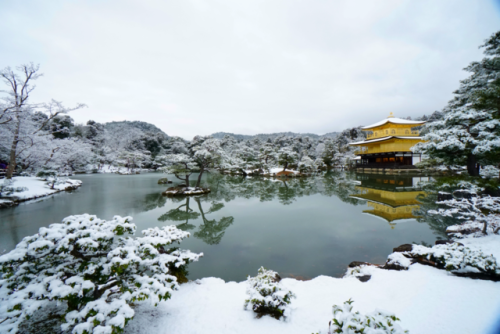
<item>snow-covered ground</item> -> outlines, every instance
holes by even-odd
[[[98,173],[108,173],[129,174],[136,174],[136,172],[151,171],[148,169],[144,169],[138,168],[130,169],[126,167],[107,165],[103,165],[102,168],[98,169],[97,170]]]
[[[148,334],[184,334],[207,333],[229,334],[280,333],[292,334],[297,333],[328,333],[328,323],[332,318],[332,305],[339,305],[351,298],[354,302],[354,310],[366,314],[378,309],[395,314],[401,320],[400,325],[412,334],[498,334],[500,329],[500,282],[458,277],[444,270],[418,264],[409,265],[410,261],[406,259],[410,268],[406,271],[386,270],[373,266],[361,266],[361,274],[372,276],[367,282],[362,282],[350,274],[343,278],[320,276],[308,281],[300,281],[288,278],[281,281],[284,289],[290,289],[296,296],[291,305],[291,315],[284,321],[278,321],[268,315],[258,320],[253,312],[245,310],[243,306],[247,295],[248,282],[226,282],[218,278],[206,278],[182,285],[169,301],[162,303],[156,308],[147,304],[140,306],[136,311],[136,316],[125,330],[127,334],[143,333],[146,327]],[[466,237],[459,240],[465,246],[500,259],[500,235],[490,235],[483,237]]]
[[[71,179],[65,179],[65,181],[59,184],[54,184],[54,189],[50,189],[50,186],[45,183],[47,182],[37,177],[13,177],[12,179],[13,183],[8,186],[18,189],[23,188],[27,188],[23,191],[17,191],[7,196],[9,198],[1,198],[0,196],[0,201],[4,202],[9,201],[24,201],[41,197],[53,194],[64,190],[69,187],[80,187],[83,181]],[[5,179],[1,181],[2,183],[9,182]]]
[[[226,282],[217,278],[207,278],[182,285],[170,300],[156,307],[145,305],[138,309],[135,317],[126,329],[125,333],[144,333],[146,328],[148,334],[229,333],[233,334],[278,333],[294,334],[315,333],[319,331],[327,333],[328,323],[332,318],[332,308],[334,304],[340,305],[351,297],[354,302],[354,310],[365,314],[379,309],[395,313],[401,320],[400,325],[412,334],[466,334],[495,333],[489,330],[498,319],[500,312],[500,283],[457,277],[445,271],[417,264],[413,264],[408,271],[385,270],[374,267],[367,267],[373,277],[367,282],[363,283],[354,277],[340,278],[321,276],[309,281],[299,281],[292,279],[283,279],[282,284],[296,294],[297,298],[292,300],[290,317],[285,321],[278,321],[268,316],[256,320],[255,313],[242,309],[246,295],[247,282]]]

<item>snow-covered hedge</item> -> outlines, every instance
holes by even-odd
[[[490,178],[498,178],[499,176],[500,170],[494,166],[490,165],[488,165],[483,167],[482,167],[480,171],[480,175],[483,177]]]
[[[464,220],[468,223],[475,222],[483,224],[482,234],[488,234],[488,224],[497,223],[500,219],[500,197],[480,196],[473,191],[461,190],[463,191],[453,193],[455,194],[459,193],[462,195],[466,195],[462,198],[453,198],[449,200],[440,201],[436,203],[447,207],[436,210],[429,210],[428,214],[440,215],[446,217],[453,217]]]
[[[155,305],[160,301],[169,299],[173,290],[178,287],[177,277],[183,273],[187,264],[192,261],[197,261],[202,254],[166,247],[189,236],[189,233],[178,229],[174,226],[149,228],[143,231],[143,237],[122,236],[126,233],[134,233],[137,227],[131,223],[132,218],[115,216],[112,220],[106,221],[91,215],[86,214],[66,217],[60,224],[53,224],[46,228],[41,228],[38,234],[25,238],[10,252],[0,257],[0,266],[3,276],[0,280],[0,333],[17,333],[19,324],[50,301],[57,301],[67,306],[62,330],[72,329],[72,333],[106,333],[113,334],[122,331],[129,320],[135,315],[130,305],[148,299]]]
[[[449,271],[468,272],[485,273],[495,275],[500,275],[500,267],[495,258],[491,255],[486,255],[480,251],[471,249],[459,243],[454,243],[452,244],[436,245],[431,248],[420,245],[413,245],[411,252],[406,252],[413,257],[418,256],[424,257],[428,260],[434,262],[439,266]]]
[[[352,300],[350,299],[341,306],[333,305],[333,312],[334,316],[329,325],[329,329],[328,334],[338,333],[353,334],[357,333],[368,334],[399,334],[408,333],[408,331],[402,329],[398,322],[401,320],[393,314],[378,310],[367,315],[363,315],[358,312],[353,312]]]
[[[248,277],[248,286],[247,293],[250,297],[245,300],[245,310],[249,307],[260,316],[268,314],[278,319],[289,316],[290,312],[289,304],[291,303],[291,299],[295,297],[292,291],[287,289],[280,284],[281,279],[277,272],[261,267],[258,271],[258,275],[255,277]]]
[[[401,253],[400,252],[396,252],[389,255],[385,266],[387,268],[395,269],[400,270],[407,270],[412,263],[410,259],[406,257]]]

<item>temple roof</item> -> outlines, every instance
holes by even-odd
[[[422,137],[412,136],[386,136],[388,137],[383,137],[374,139],[357,142],[352,143],[348,144],[351,145],[355,146],[358,145],[362,145],[371,143],[383,141],[393,139],[407,139],[422,140]]]
[[[410,125],[417,126],[426,123],[425,121],[414,121],[403,119],[392,117],[390,117],[386,119],[368,126],[363,127],[360,129],[365,130],[367,130],[384,125],[384,124],[389,123],[397,124]]]

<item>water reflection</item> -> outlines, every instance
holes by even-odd
[[[355,260],[382,264],[395,246],[421,240],[432,244],[448,223],[432,217],[425,224],[426,215],[419,212],[431,204],[428,200],[432,195],[416,199],[423,204],[401,203],[401,194],[423,190],[415,187],[417,180],[406,181],[405,177],[333,172],[315,177],[286,179],[250,178],[213,175],[203,178],[203,185],[211,188],[212,192],[204,196],[185,198],[168,198],[161,195],[165,186],[157,184],[158,178],[166,176],[158,173],[148,173],[130,176],[112,175],[79,175],[85,184],[75,192],[48,197],[38,202],[0,211],[0,224],[4,232],[0,236],[0,250],[11,250],[24,236],[36,233],[40,227],[52,224],[71,214],[90,213],[107,220],[116,215],[133,216],[138,231],[151,227],[176,224],[179,228],[191,232],[191,237],[183,241],[182,248],[205,253],[203,260],[190,268],[190,279],[211,276],[240,281],[261,266],[272,268],[286,276],[315,277],[319,275],[341,276],[348,263]],[[370,203],[390,205],[389,211],[403,204],[409,206],[420,205],[421,209],[412,209],[412,213],[420,223],[413,219],[390,230],[378,217],[362,211],[377,211]],[[361,198],[371,192],[372,197]]]
[[[415,212],[420,209],[420,203],[419,198],[425,197],[426,193],[422,190],[421,186],[422,182],[429,182],[429,177],[416,177],[408,176],[357,174],[357,179],[361,183],[356,188],[360,193],[351,195],[351,197],[367,201],[367,204],[371,209],[363,211],[364,213],[378,217],[388,222],[391,228],[395,228],[397,223],[405,220],[421,218]]]
[[[290,205],[295,202],[298,198],[319,194],[330,197],[336,196],[343,202],[355,205],[361,204],[357,201],[349,196],[356,192],[356,173],[332,172],[318,177],[276,179],[259,177],[255,178],[249,177],[239,177],[223,175],[212,175],[206,180],[212,192],[206,196],[211,200],[222,200],[227,202],[239,197],[249,199],[256,198],[263,202],[276,200],[283,205]]]
[[[186,231],[192,231],[193,236],[207,244],[212,245],[219,244],[223,237],[227,228],[233,224],[234,216],[225,216],[210,219],[209,215],[224,208],[224,202],[231,202],[238,198],[257,199],[261,202],[277,201],[282,205],[292,205],[298,198],[318,194],[331,197],[336,196],[344,202],[354,205],[365,204],[349,196],[357,191],[356,174],[333,172],[320,177],[306,178],[288,178],[284,179],[256,178],[215,174],[209,175],[206,180],[207,186],[213,191],[207,195],[192,197],[170,198],[162,196],[159,192],[146,195],[143,204],[144,212],[164,207],[168,201],[179,205],[158,217],[158,221],[163,222],[170,221],[176,223],[177,227]],[[208,211],[203,210],[203,203],[210,205]]]

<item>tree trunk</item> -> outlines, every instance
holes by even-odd
[[[16,129],[14,134],[14,138],[11,146],[10,157],[9,166],[6,173],[6,179],[11,179],[13,175],[14,171],[16,167],[16,155],[17,147],[19,140],[19,135],[21,122],[18,115],[18,117],[17,121],[18,121]]]
[[[203,167],[200,171],[197,181],[196,186],[198,188],[200,186],[202,175],[204,171]]]
[[[286,162],[284,163],[284,167],[283,171],[286,171],[286,169],[288,166],[288,162]]]
[[[186,175],[185,180],[186,183],[185,186],[188,187],[190,186],[189,181],[189,176],[191,175]]]
[[[476,156],[471,153],[467,155],[467,170],[470,176],[479,176],[479,172],[478,170]]]
[[[486,220],[485,219],[483,228],[482,233],[485,235],[487,235],[487,228],[488,224]]]

